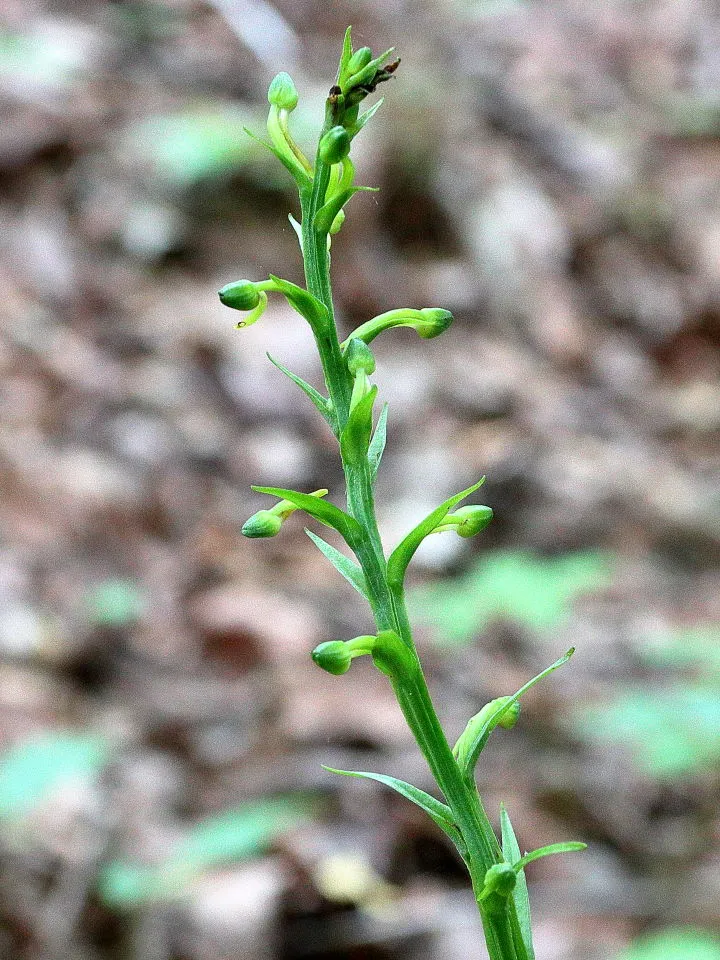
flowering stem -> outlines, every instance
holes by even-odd
[[[403,591],[391,591],[387,578],[387,567],[377,523],[370,469],[366,458],[359,465],[343,459],[348,509],[362,529],[362,536],[352,544],[364,573],[369,590],[369,598],[378,630],[394,630],[412,652],[402,671],[390,678],[398,703],[439,787],[446,798],[467,845],[469,869],[477,898],[481,893],[487,868],[503,859],[498,842],[474,785],[463,778],[436,713],[413,641]],[[304,265],[307,289],[327,307],[330,322],[323,338],[317,341],[327,389],[337,417],[338,433],[346,426],[349,412],[350,382],[340,347],[334,316],[327,235],[313,227],[316,213],[323,204],[330,177],[330,167],[317,156],[312,190],[301,196]],[[527,955],[516,950],[508,916],[488,913],[478,902],[492,960],[527,960]]]
[[[341,534],[357,559],[357,564],[312,533],[312,539],[338,570],[369,602],[378,634],[324,642],[313,651],[314,662],[334,675],[344,674],[357,656],[371,655],[376,666],[389,678],[400,708],[447,803],[443,803],[406,783],[381,776],[425,809],[456,844],[467,865],[483,925],[490,960],[534,960],[523,865],[536,857],[582,846],[578,844],[553,845],[534,852],[523,861],[505,810],[501,813],[502,848],[487,817],[474,780],[474,764],[494,725],[513,726],[519,707],[517,701],[524,690],[566,661],[571,652],[512,696],[493,702],[471,720],[456,746],[451,750],[433,704],[413,640],[404,594],[404,573],[417,547],[429,533],[452,531],[463,537],[476,535],[492,520],[491,508],[475,504],[450,512],[483,481],[442,503],[386,559],[376,520],[373,484],[385,441],[385,410],[373,430],[373,406],[377,389],[368,382],[376,363],[368,344],[391,327],[411,327],[425,340],[442,334],[453,320],[449,311],[434,307],[391,310],[363,324],[341,344],[335,323],[330,272],[330,236],[342,227],[345,203],[361,188],[353,187],[354,167],[349,157],[351,141],[374,114],[376,107],[359,114],[360,102],[393,75],[399,61],[383,64],[388,54],[373,59],[367,47],[353,53],[348,30],[335,86],[330,91],[314,167],[309,164],[289,134],[288,117],[299,99],[291,78],[283,72],[270,85],[269,147],[294,178],[298,186],[302,217],[300,234],[307,290],[272,275],[267,282],[237,281],[219,291],[225,305],[249,313],[241,327],[259,319],[266,306],[268,292],[281,293],[310,324],[316,340],[328,397],[276,362],[272,361],[301,388],[330,424],[339,442],[346,487],[347,513],[325,500],[324,488],[310,495],[274,487],[254,488],[281,499],[272,509],[259,511],[242,528],[247,537],[275,536],[290,515],[300,508]]]

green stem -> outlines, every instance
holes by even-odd
[[[402,590],[391,590],[387,578],[387,567],[377,524],[369,463],[344,463],[348,508],[364,533],[356,543],[351,544],[365,575],[371,606],[378,629],[395,631],[409,649],[407,668],[391,678],[397,700],[436,781],[452,810],[467,847],[468,863],[476,897],[481,893],[487,868],[503,859],[498,842],[473,783],[466,781],[454,757],[435,710],[413,642]],[[314,228],[315,215],[325,201],[331,168],[317,157],[312,189],[301,192],[303,250],[307,288],[327,307],[329,319],[326,329],[316,336],[326,384],[335,412],[339,436],[348,421],[352,382],[341,352],[334,316],[326,233]],[[478,902],[491,960],[527,960],[524,948],[518,940],[508,900],[503,904],[492,903],[493,909],[488,909]]]

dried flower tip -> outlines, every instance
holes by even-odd
[[[280,72],[275,76],[270,85],[268,91],[268,101],[272,105],[289,112],[295,109],[299,99],[297,90],[291,76],[286,72]]]

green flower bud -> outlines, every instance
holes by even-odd
[[[505,898],[511,894],[517,882],[517,874],[513,868],[509,863],[503,862],[504,863],[495,864],[488,869],[485,876],[483,890],[479,899],[484,899],[492,893]]]
[[[458,535],[464,538],[469,538],[475,535],[487,527],[494,517],[493,511],[490,507],[483,505],[470,505],[461,508],[454,512],[448,519],[452,518],[458,521],[455,529]]]
[[[372,374],[375,370],[375,359],[369,347],[361,340],[357,338],[351,339],[345,352],[345,356],[349,372],[354,376],[361,370],[367,374]]]
[[[464,538],[472,537],[489,525],[494,515],[490,507],[483,505],[467,505],[448,515],[438,524],[433,533],[440,533],[450,531],[454,531],[460,536]]]
[[[324,670],[334,675],[342,675],[349,670],[352,659],[351,652],[345,642],[337,640],[323,642],[313,650],[311,655],[314,662]]]
[[[451,312],[440,308],[425,308],[419,311],[423,319],[414,325],[419,336],[423,338],[428,339],[438,336],[448,329],[453,320],[453,316]]]
[[[505,711],[497,722],[499,726],[505,729],[512,729],[517,723],[520,713],[520,703],[516,699]],[[512,698],[509,697],[500,697],[490,703],[490,705],[496,708],[503,706]]]
[[[242,311],[247,311],[252,310],[257,307],[260,301],[260,293],[253,282],[243,279],[228,284],[221,288],[218,294],[221,301],[225,306]]]
[[[270,85],[268,91],[268,100],[270,104],[284,110],[290,111],[294,110],[298,102],[298,92],[292,79],[287,72],[280,72],[275,76]]]
[[[245,537],[252,538],[263,538],[276,536],[280,531],[283,521],[281,517],[268,510],[260,510],[248,519],[242,528],[242,533]]]
[[[368,47],[363,47],[354,52],[347,65],[347,76],[351,77],[365,67],[372,59],[372,50]]]
[[[350,149],[350,137],[346,129],[342,126],[335,126],[326,132],[320,140],[319,149],[319,156],[322,161],[327,164],[332,164],[339,163],[348,156]]]
[[[352,338],[360,339],[367,344],[384,331],[396,327],[409,327],[415,329],[419,336],[425,339],[429,339],[438,336],[448,328],[453,320],[452,312],[439,308],[425,308],[421,309],[399,308],[379,315],[361,325],[351,334]],[[345,347],[350,338],[340,346]]]

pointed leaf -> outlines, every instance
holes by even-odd
[[[361,463],[367,457],[372,431],[372,412],[374,403],[378,390],[377,386],[373,386],[365,396],[357,404],[350,414],[348,421],[343,430],[340,439],[342,458],[347,462],[353,464]]]
[[[486,481],[484,477],[474,485],[448,499],[431,513],[406,536],[393,552],[388,561],[388,580],[394,589],[401,588],[407,567],[414,554],[426,536],[429,535],[454,506],[478,489]]]
[[[277,288],[286,298],[292,307],[306,319],[316,335],[326,327],[329,321],[328,311],[324,304],[308,291],[291,282],[270,274],[270,278],[275,284]]]
[[[526,854],[519,860],[513,864],[514,869],[518,870],[522,870],[525,866],[534,861],[547,856],[556,854],[581,851],[587,849],[587,844],[581,842],[569,841],[567,842],[561,842],[544,846]]]
[[[353,127],[352,132],[353,137],[358,134],[368,122],[372,119],[374,115],[384,102],[384,97],[382,97],[366,111],[360,115]]]
[[[388,408],[388,404],[385,403],[379,417],[368,451],[368,459],[370,467],[371,480],[374,484],[385,447],[386,439]]]
[[[360,566],[307,528],[305,532],[317,547],[347,581],[367,600],[369,599],[364,575]]]
[[[334,431],[336,428],[334,418],[326,398],[321,395],[317,390],[297,375],[293,373],[281,363],[267,353],[267,358],[305,393]]]
[[[337,215],[354,195],[358,192],[376,192],[376,188],[372,188],[363,186],[353,186],[339,191],[330,197],[328,201],[319,209],[315,215],[313,222],[313,226],[318,233],[328,233]]]
[[[297,237],[300,249],[302,255],[303,249],[302,228],[301,223],[298,222],[292,214],[293,213],[288,213],[288,219],[292,228],[295,233]]]
[[[513,892],[513,899],[524,946],[529,960],[535,960],[532,938],[529,897],[524,872],[521,868],[517,874],[517,882]],[[501,803],[500,814],[503,858],[512,865],[520,858],[520,849],[508,814],[505,805]]]
[[[351,38],[352,27],[348,26],[344,35],[343,46],[339,64],[338,74],[336,80],[338,85],[344,80],[347,67],[353,53]]]
[[[350,516],[331,503],[307,494],[284,488],[252,486],[253,491],[289,501],[306,512],[325,525],[335,529],[343,536],[348,544],[356,543],[361,530],[357,522]]]
[[[323,769],[339,775],[370,779],[374,780],[391,788],[424,810],[439,827],[449,836],[460,852],[464,857],[465,845],[459,830],[455,824],[450,807],[428,794],[424,791],[394,777],[374,773],[338,770],[323,765]]]
[[[311,183],[311,177],[302,167],[299,163],[295,164],[290,162],[272,143],[260,137],[254,133],[247,127],[243,127],[243,132],[255,141],[263,146],[271,152],[289,172],[292,176],[299,188],[307,188]]]
[[[525,692],[567,662],[575,652],[575,648],[570,648],[564,655],[525,684],[514,694],[498,704],[495,709],[487,711],[485,707],[470,720],[453,748],[459,764],[466,775],[472,776],[477,761],[489,738],[492,731]]]

